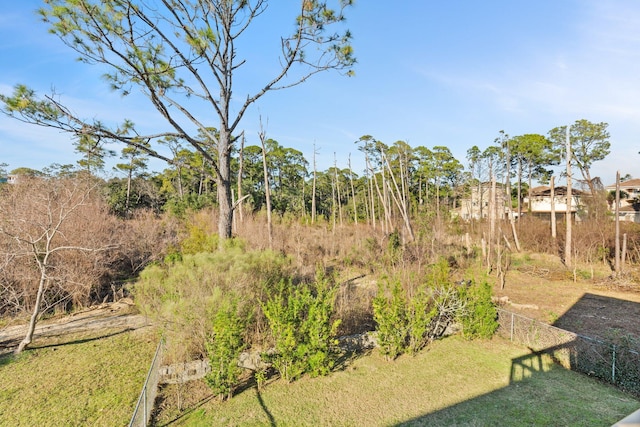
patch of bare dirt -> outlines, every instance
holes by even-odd
[[[624,336],[630,336],[640,340],[640,285],[631,273],[615,280],[611,278],[611,272],[602,268],[598,271],[588,266],[577,272],[568,269],[555,257],[537,257],[513,268],[507,274],[506,284],[503,290],[498,286],[494,286],[494,295],[503,308],[582,335],[606,340],[610,340]]]
[[[31,347],[36,347],[54,342],[62,337],[71,335],[76,336],[99,333],[115,333],[142,328],[149,325],[148,319],[138,313],[132,300],[125,298],[117,302],[101,304],[67,315],[39,322],[36,326],[34,337]],[[0,355],[13,351],[24,337],[27,330],[26,320],[18,325],[10,325],[0,328]]]

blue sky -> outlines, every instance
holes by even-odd
[[[319,170],[332,166],[335,158],[339,167],[346,167],[349,155],[356,172],[361,173],[364,161],[354,142],[365,133],[389,144],[401,139],[413,146],[448,146],[456,158],[466,165],[466,150],[475,144],[482,149],[492,144],[501,129],[512,136],[530,133],[546,134],[550,129],[582,119],[609,123],[611,154],[592,168],[592,176],[600,176],[605,184],[613,183],[616,170],[639,178],[640,124],[640,3],[634,0],[445,1],[409,0],[392,3],[379,0],[357,0],[347,14],[347,27],[353,32],[356,58],[355,77],[345,77],[333,72],[321,74],[300,86],[266,95],[246,115],[240,128],[245,129],[249,144],[257,144],[261,116],[267,135],[287,147],[299,149],[311,163],[315,143]],[[109,91],[101,76],[106,70],[75,62],[76,55],[51,34],[34,12],[41,2],[24,0],[5,4],[0,19],[0,92],[9,94],[16,83],[23,83],[43,94],[54,88],[71,107],[86,117],[117,123],[126,117],[150,129],[160,121],[144,100],[134,96],[123,98]],[[9,169],[26,166],[37,170],[54,163],[73,163],[78,160],[68,135],[22,123],[0,115],[0,162],[9,163]],[[293,0],[271,1],[270,9],[261,18],[258,36],[248,40],[247,64],[243,75],[249,78],[248,84],[238,80],[237,96],[244,97],[251,84],[263,84],[278,47],[278,34],[290,33],[296,8]],[[165,167],[161,164],[153,164],[156,170]]]

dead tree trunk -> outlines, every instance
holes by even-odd
[[[620,173],[618,170],[616,174],[615,201],[615,275],[619,276],[621,272],[620,257],[620,218],[619,214],[620,202]]]
[[[357,225],[358,223],[357,209],[357,205],[354,188],[353,179],[353,173],[351,165],[350,156],[351,158],[350,153],[348,159],[348,164],[350,176],[350,180],[351,194],[354,213],[354,224]]]
[[[571,159],[570,128],[571,127],[567,126],[566,133],[566,163],[567,183],[566,206],[566,232],[565,249],[564,260],[567,267],[571,267],[573,263],[572,256],[572,188],[571,165]]]
[[[315,223],[316,217],[316,183],[317,179],[316,156],[316,149],[314,143],[313,160],[313,173],[312,190],[311,213],[311,220],[312,224]]]
[[[550,211],[551,219],[550,217],[551,223],[551,235],[554,240],[557,238],[557,225],[555,205],[555,178],[556,177],[552,176],[550,182]]]
[[[244,151],[245,137],[243,132],[240,146],[239,155],[239,166],[237,178],[237,183],[238,205],[237,204],[238,211],[238,215],[240,223],[243,223],[243,207],[242,203],[243,199],[242,188],[242,181],[244,170]]]
[[[267,160],[265,142],[265,137],[264,132],[260,132],[260,139],[262,147],[263,170],[264,178],[265,192],[266,204],[267,226],[268,234],[269,248],[272,249],[273,247],[273,237],[272,226],[271,209],[270,186],[268,170],[267,165]]]

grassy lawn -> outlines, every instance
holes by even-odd
[[[7,356],[0,358],[0,426],[123,426],[128,424],[143,384],[157,344],[158,336],[150,329],[145,328],[137,331],[101,331],[99,336],[83,335],[67,336],[64,343],[34,343],[42,347],[26,351],[17,357]]]
[[[416,426],[461,425],[484,426],[506,425],[513,426],[609,426],[640,407],[640,401],[611,387],[577,373],[562,369],[545,358],[529,357],[529,351],[498,338],[485,342],[480,341],[468,342],[454,336],[435,343],[429,350],[415,357],[405,356],[390,364],[376,353],[350,362],[345,369],[323,378],[306,378],[290,384],[275,380],[259,392],[253,386],[223,404],[213,399],[206,399],[180,416],[167,410],[156,420],[156,425],[210,426],[215,425],[252,426]],[[202,391],[203,384],[192,383],[191,387]],[[190,390],[186,388],[181,393],[188,396]],[[517,369],[511,360],[518,360]]]

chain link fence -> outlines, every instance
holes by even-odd
[[[499,325],[498,334],[519,344],[527,346],[532,352],[547,354],[556,362],[568,369],[580,372],[612,384],[628,392],[640,397],[640,352],[629,337],[621,337],[618,343],[607,342],[573,333],[503,309],[498,309]]]
[[[157,394],[159,379],[160,381],[160,369],[165,345],[164,338],[161,338],[159,342],[147,376],[128,427],[146,427],[149,423]]]

